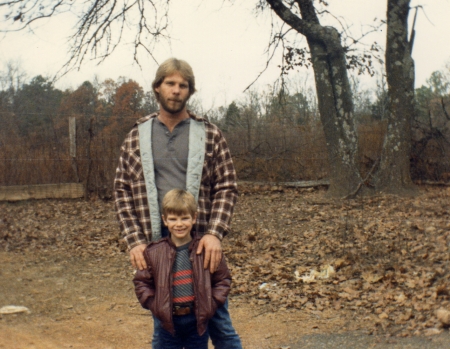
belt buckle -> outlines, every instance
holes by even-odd
[[[187,315],[191,313],[191,308],[188,306],[174,306],[173,309],[173,315],[180,316]]]

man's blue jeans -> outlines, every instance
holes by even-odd
[[[208,324],[208,331],[215,349],[242,349],[241,339],[233,327],[228,309],[228,299],[222,307],[218,308],[214,316],[210,320]],[[160,333],[161,325],[159,320],[154,317],[154,333],[152,343],[152,349],[164,349],[158,335]]]

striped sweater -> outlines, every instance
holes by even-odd
[[[173,276],[173,303],[176,304],[192,302],[194,301],[193,278],[193,273],[192,264],[189,257],[189,248],[190,242],[177,248],[176,255],[172,270]]]

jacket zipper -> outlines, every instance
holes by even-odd
[[[198,304],[198,287],[197,283],[194,263],[195,263],[194,258],[191,252],[190,258],[192,269],[193,273],[192,273],[194,296],[194,309],[195,317],[197,320],[197,325],[199,317],[198,314],[199,309]],[[197,327],[197,332],[198,330],[198,325]]]
[[[170,312],[169,310],[170,315],[170,319],[172,324],[173,324],[173,266],[175,262],[175,258],[176,250],[175,251],[173,247],[171,247],[171,263],[169,273],[169,298]]]

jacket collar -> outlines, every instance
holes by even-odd
[[[149,120],[158,116],[159,114],[159,112],[155,112],[153,113],[148,115],[141,118],[137,120],[134,126],[136,126],[145,122]],[[198,116],[191,112],[192,111],[187,110],[188,113],[190,118],[197,121],[207,121],[207,120]]]
[[[193,237],[192,241],[190,243],[189,247],[189,251],[193,251],[192,250],[198,243],[201,239],[201,236],[200,236],[194,232],[190,233]],[[166,241],[168,244],[170,246],[176,249],[176,246],[169,237],[165,237],[156,242],[158,243]]]

